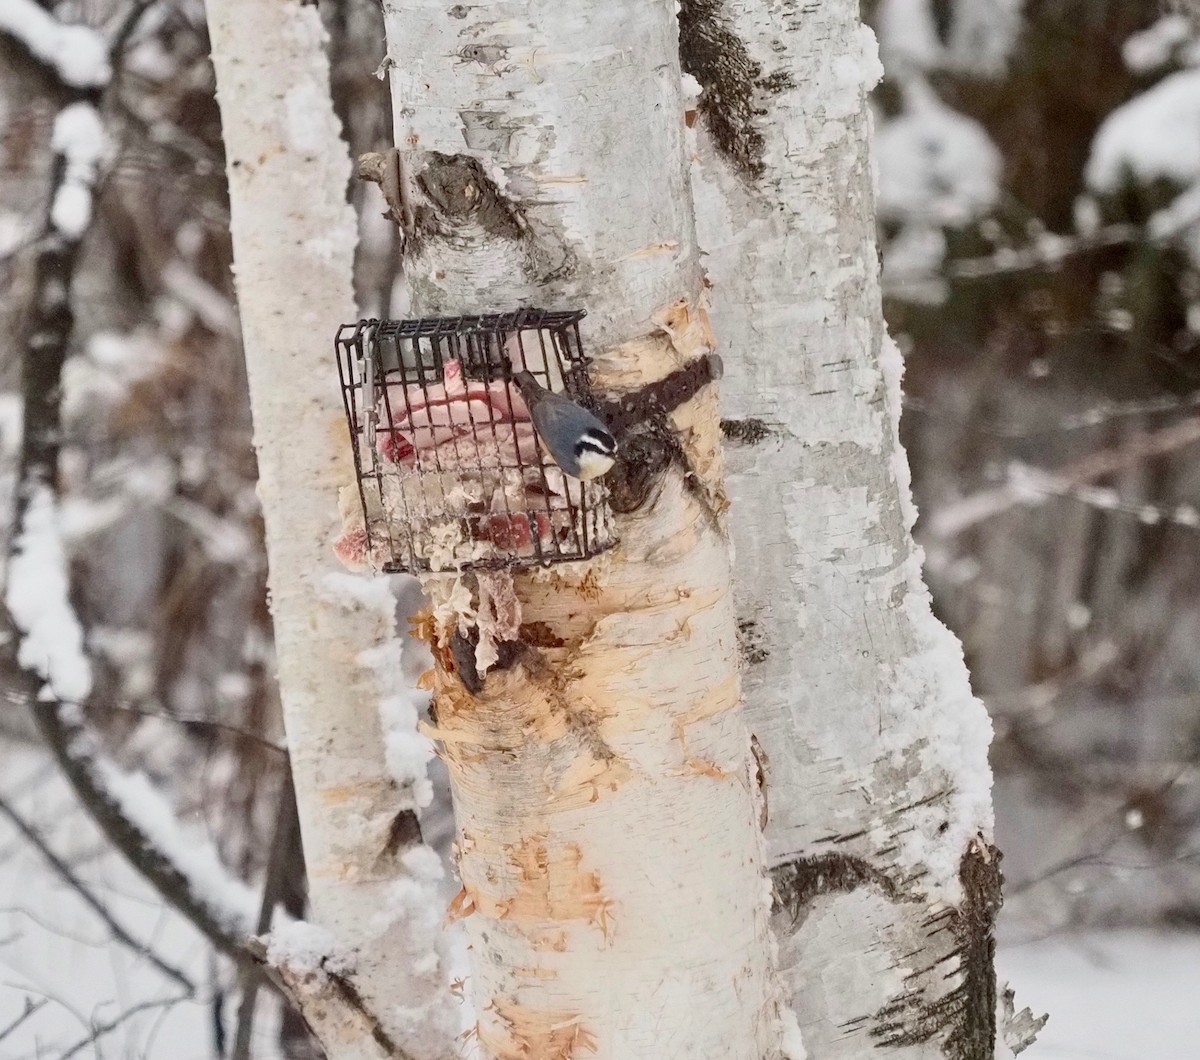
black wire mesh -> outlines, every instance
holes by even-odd
[[[389,572],[516,569],[587,559],[616,544],[606,488],[600,480],[581,481],[564,475],[539,446],[525,403],[512,379],[514,371],[527,370],[547,389],[564,392],[583,405],[593,404],[579,327],[584,312],[525,309],[513,313],[397,321],[369,320],[341,327],[334,344],[354,454],[360,512],[342,511],[347,524],[343,557]]]

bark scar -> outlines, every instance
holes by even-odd
[[[920,980],[937,968],[924,968],[909,978],[913,986],[871,1015],[869,1032],[879,1048],[910,1048],[938,1039],[948,1060],[990,1060],[994,1055],[997,1032],[997,990],[994,964],[996,919],[1001,903],[1000,852],[980,835],[971,841],[960,862],[959,877],[965,894],[959,907],[933,911],[923,920],[930,937],[949,930],[955,943],[937,965],[957,959],[957,968],[946,969],[955,981],[952,988],[931,998]],[[808,915],[817,896],[852,892],[863,886],[871,886],[895,903],[924,903],[925,898],[910,887],[901,885],[864,858],[843,854],[827,854],[794,860],[776,868],[772,874],[777,905],[799,923]]]
[[[681,0],[679,11],[680,53],[683,70],[696,78],[704,90],[698,105],[717,149],[745,175],[757,180],[764,172],[765,141],[754,122],[761,112],[756,101],[756,86],[762,76],[762,66],[751,57],[745,43],[733,30],[723,9],[723,0]]]
[[[673,464],[681,469],[687,489],[699,502],[712,523],[718,525],[718,516],[695,469],[670,424],[669,414],[693,398],[706,386],[723,377],[723,363],[718,354],[710,353],[695,359],[661,379],[644,385],[617,398],[596,401],[596,411],[622,443],[617,464],[607,477],[613,511],[625,514],[638,510],[650,500],[655,484],[666,469]]]

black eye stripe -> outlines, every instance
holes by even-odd
[[[587,451],[610,457],[616,450],[616,444],[614,439],[607,435],[602,435],[597,432],[590,431],[584,433],[576,443],[575,449],[578,454]]]

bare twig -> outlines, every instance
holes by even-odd
[[[102,921],[116,939],[139,956],[144,957],[156,968],[183,988],[190,997],[194,992],[194,986],[184,974],[158,957],[147,944],[139,942],[120,925],[82,879],[52,850],[34,827],[6,800],[0,795],[0,813],[4,814],[29,843],[34,846],[64,882],[68,884]]]
[[[1167,428],[1137,435],[1124,445],[1098,451],[1060,469],[1027,468],[1004,484],[978,492],[940,510],[930,521],[930,531],[935,538],[944,539],[952,538],[982,521],[1000,514],[1026,501],[1031,493],[1073,496],[1089,484],[1154,457],[1170,453],[1200,441],[1200,417],[1191,417]]]
[[[143,1012],[171,1006],[187,1000],[188,996],[175,996],[144,1001],[133,1005],[114,1019],[102,1024],[92,1023],[92,1033],[77,1042],[61,1055],[59,1060],[69,1060],[83,1052],[87,1047],[95,1044],[100,1038],[118,1028],[133,1017]]]
[[[2,1041],[16,1030],[21,1024],[34,1015],[49,1002],[44,998],[35,1001],[26,996],[23,1011],[8,1025],[0,1031],[0,1041]]]
[[[120,22],[111,39],[109,47],[110,54],[116,58],[122,54],[136,31],[144,14],[158,2],[158,0],[134,0]]]
[[[251,741],[267,749],[287,756],[287,748],[247,728],[197,715],[168,713],[135,706],[128,704],[108,704],[108,708],[180,725],[195,726],[226,732]]]
[[[262,935],[270,929],[274,911],[283,896],[293,840],[299,826],[290,769],[282,779],[279,800],[279,813],[272,841],[256,934]],[[239,974],[242,996],[238,1011],[236,1033],[230,1060],[251,1060],[251,1039],[258,991],[264,978],[260,970],[246,965]]]

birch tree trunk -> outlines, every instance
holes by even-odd
[[[791,0],[682,0],[682,62],[701,87],[693,175],[700,240],[714,286],[714,317],[728,362],[727,417],[738,597],[749,717],[769,761],[767,834],[780,906],[775,920],[786,987],[812,1060],[887,1055],[983,1060],[995,1056],[997,996],[992,962],[994,919],[1000,903],[999,855],[992,843],[988,718],[972,694],[960,645],[932,614],[911,529],[914,521],[907,460],[897,438],[902,362],[882,323],[866,93],[881,73],[873,35],[860,24],[858,0],[805,4]]]
[[[442,912],[434,906],[433,882],[409,871],[420,865],[402,840],[414,833],[417,776],[397,776],[387,768],[380,714],[397,690],[400,663],[392,597],[385,584],[362,582],[343,574],[332,553],[338,489],[354,478],[332,346],[337,327],[357,317],[351,286],[356,223],[345,196],[351,166],[330,99],[325,37],[316,7],[275,0],[208,0],[208,17],[227,157],[235,263],[259,466],[259,493],[265,517],[278,671],[307,868],[311,906],[343,971],[352,972],[357,995],[375,1022],[368,1032],[348,1021],[341,1041],[321,1035],[332,1059],[383,1055],[431,1058],[448,1056],[456,1018],[447,973],[435,950]],[[305,1012],[311,1022],[320,1016],[319,1008]]]
[[[453,783],[462,892],[455,904],[469,938],[478,1041],[488,1057],[756,1058],[780,1055],[767,923],[769,909],[748,735],[742,718],[727,542],[717,516],[723,502],[715,396],[708,386],[668,417],[679,458],[664,441],[628,442],[613,481],[623,495],[619,548],[598,561],[513,577],[523,617],[510,668],[494,667],[474,695],[453,671],[444,646],[476,606],[441,576],[425,579],[434,601],[436,729]],[[705,356],[713,345],[703,308],[683,143],[683,113],[674,0],[594,0],[567,5],[541,0],[389,0],[385,4],[396,132],[416,212],[405,265],[413,313],[430,315],[507,310],[523,305],[587,309],[584,337],[601,390],[627,394]]]

